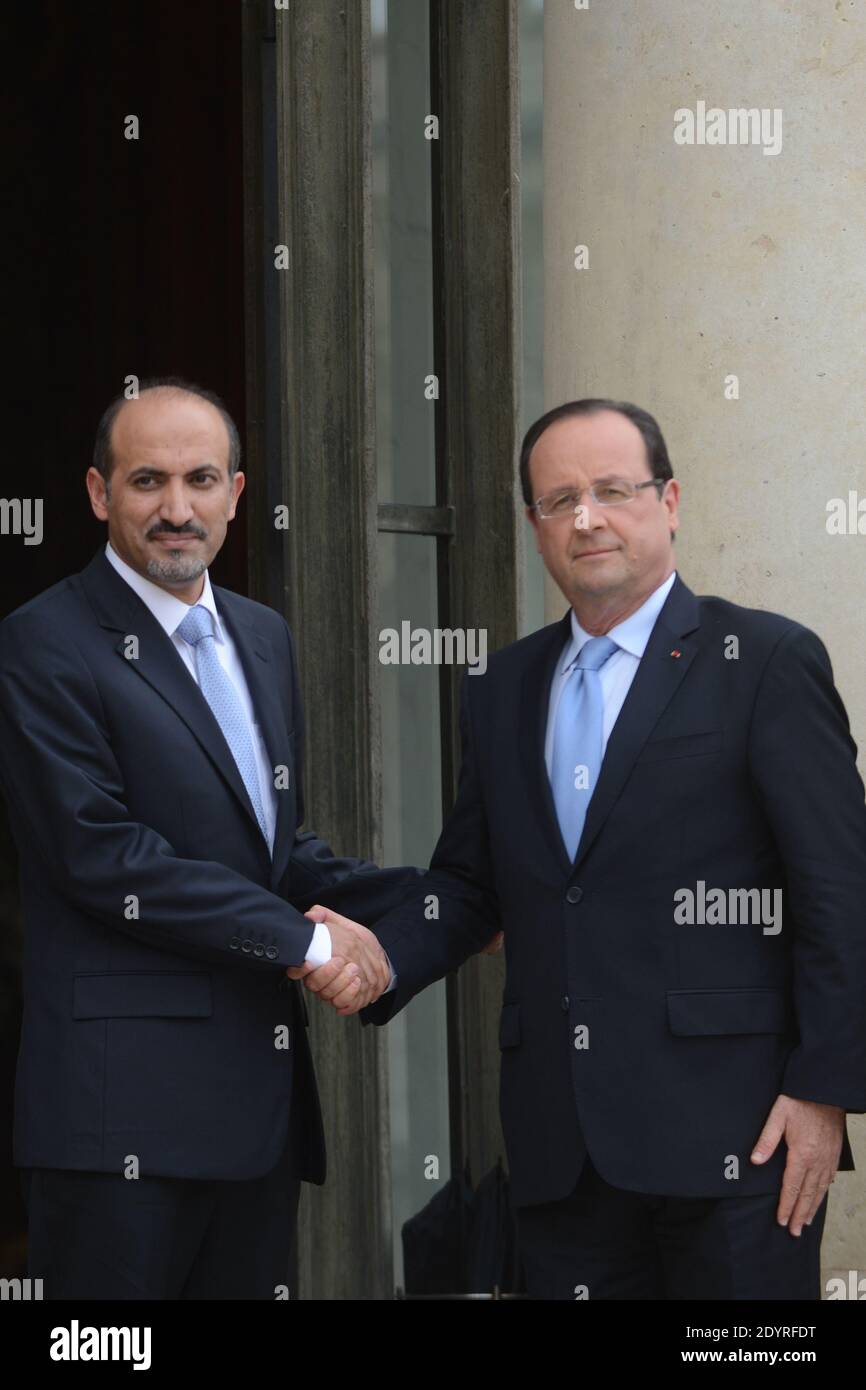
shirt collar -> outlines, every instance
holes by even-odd
[[[132,569],[114,550],[110,542],[106,542],[105,553],[107,559],[118,573],[143,601],[167,635],[172,636],[190,610],[190,605]],[[224,638],[208,573],[205,569],[203,591],[196,604],[207,608],[213,617],[215,638],[222,643]]]
[[[648,598],[640,608],[610,630],[607,635],[622,649],[639,659],[642,657],[659,614],[676,579],[675,570]],[[582,628],[572,608],[571,615],[571,635],[564,651],[559,669],[562,674],[573,664],[582,648],[592,636]]]

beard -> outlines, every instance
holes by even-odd
[[[162,560],[154,557],[148,559],[146,569],[148,578],[160,583],[181,585],[193,581],[202,575],[207,567],[206,561],[202,558],[189,555],[182,551],[175,556],[168,554]]]

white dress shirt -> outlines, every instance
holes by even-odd
[[[628,693],[656,621],[676,578],[675,570],[648,598],[643,605],[606,634],[620,647],[601,667],[599,673],[603,702],[602,758],[612,729]],[[566,682],[571,678],[579,652],[591,636],[581,627],[573,609],[571,615],[571,634],[564,648],[551,685],[545,745],[545,758],[548,776],[551,777],[554,728],[559,701]]]
[[[277,810],[276,793],[270,761],[236,646],[226,626],[221,623],[207,570],[203,574],[203,587],[201,595],[196,602],[212,613],[216,650],[219,661],[237,691],[251,734],[268,836],[269,849],[273,855]],[[144,602],[156,620],[171,639],[193,679],[199,684],[193,647],[175,631],[190,611],[190,605],[132,569],[106,542],[105,556],[118,573]],[[332,952],[330,932],[324,923],[315,924],[306,960],[317,966],[330,960]]]

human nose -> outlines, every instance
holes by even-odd
[[[182,478],[173,478],[168,481],[163,489],[160,500],[159,513],[160,518],[175,527],[179,527],[185,524],[195,514]]]
[[[603,528],[607,524],[603,508],[593,499],[591,491],[587,489],[581,493],[579,503],[575,510],[575,518],[574,525],[577,530],[591,530]]]

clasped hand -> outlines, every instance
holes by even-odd
[[[303,979],[306,988],[331,1004],[339,1015],[350,1015],[372,1003],[387,989],[391,979],[391,971],[387,956],[373,933],[364,926],[319,905],[315,905],[303,915],[315,923],[325,923],[331,936],[332,955],[329,961],[319,967],[308,963],[288,968],[286,974],[293,979]]]

